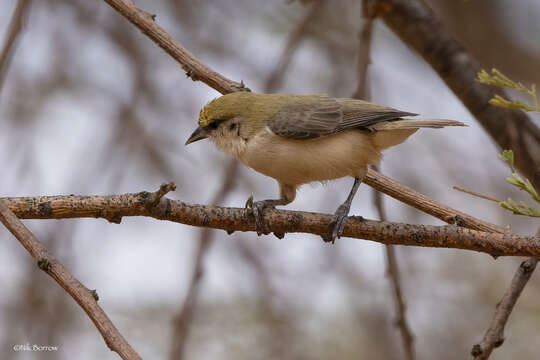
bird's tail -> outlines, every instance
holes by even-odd
[[[406,140],[411,135],[416,132],[420,128],[442,128],[448,126],[467,126],[463,123],[458,121],[441,119],[401,119],[401,120],[381,122],[373,125],[369,128],[375,131],[372,138],[374,146],[380,151],[399,144]]]
[[[442,128],[448,126],[466,126],[465,124],[459,121],[442,119],[399,119],[401,120],[389,121],[383,122],[375,124],[369,128],[373,130],[378,131],[390,130],[407,129],[430,128]]]

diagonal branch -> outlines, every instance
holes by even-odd
[[[482,231],[502,233],[508,232],[505,228],[481,220],[469,215],[446,206],[439,203],[371,169],[368,169],[367,174],[362,181],[377,190],[417,209],[451,224],[456,224],[463,227]]]
[[[0,220],[5,226],[19,241],[36,261],[40,269],[44,271],[50,276],[71,295],[74,300],[80,305],[90,318],[101,334],[109,348],[117,353],[123,359],[142,359],[127,342],[102,309],[97,303],[98,297],[96,291],[88,289],[69,273],[67,269],[55,258],[49,254],[47,250],[23,224],[11,210],[6,202],[0,200]]]
[[[535,258],[530,258],[521,263],[512,280],[509,289],[507,290],[498,304],[490,325],[481,342],[473,346],[471,353],[475,360],[483,360],[488,359],[494,349],[502,345],[504,341],[504,329],[511,313],[522,291],[532,275],[536,267],[538,260]],[[536,234],[536,241],[540,241],[540,227]]]
[[[422,0],[364,0],[367,4],[370,16],[382,18],[386,24],[390,28],[407,44],[416,50],[433,68],[497,143],[503,149],[511,149],[515,152],[517,166],[531,181],[536,187],[540,189],[540,129],[521,111],[499,108],[491,106],[487,102],[496,94],[504,95],[502,90],[480,84],[476,80],[476,75],[481,69],[476,61],[450,33],[427,5]]]
[[[310,5],[310,9],[307,11],[302,20],[297,26],[294,31],[290,34],[285,47],[274,70],[270,74],[266,81],[265,92],[270,93],[275,92],[280,86],[283,80],[285,74],[293,59],[295,53],[305,36],[310,25],[320,12],[324,5],[324,0],[316,0]]]
[[[223,94],[239,91],[249,91],[242,82],[238,83],[231,80],[216,72],[201,62],[192,54],[176,41],[164,30],[155,22],[155,15],[152,15],[136,6],[132,0],[104,0],[128,20],[136,26],[159,46],[180,63],[186,74],[189,77],[194,81],[201,81]]]
[[[142,192],[119,195],[99,196],[59,196],[3,198],[19,218],[45,219],[76,218],[83,217],[104,218],[118,224],[123,216],[146,216],[195,226],[216,228],[228,231],[256,231],[256,225],[251,211],[241,208],[231,208],[189,204],[176,200],[161,198],[158,204],[151,200],[151,193]],[[344,228],[344,236],[370,240],[385,244],[465,249],[487,253],[493,256],[540,256],[540,242],[532,241],[534,237],[505,233],[491,233],[467,229],[454,225],[439,226],[403,224],[399,223],[371,221],[358,217],[349,217]],[[268,209],[265,213],[264,219],[272,231],[277,233],[300,232],[322,235],[326,233],[328,225],[332,219],[332,215],[307,212]]]
[[[478,63],[446,29],[441,22],[424,2],[419,0],[364,0],[371,17],[381,17],[390,28],[406,43],[415,49],[434,69],[471,112],[502,149],[513,149],[516,154],[516,165],[531,181],[536,187],[540,186],[540,130],[522,111],[498,108],[489,105],[489,100],[496,94],[503,94],[502,90],[485,86],[475,81],[476,75],[480,70]],[[492,326],[496,323],[503,324],[499,334],[491,326],[482,343],[473,347],[473,355],[482,359],[488,357],[494,347],[502,344],[502,331],[511,310],[538,260],[531,258],[523,263],[517,270],[510,288],[502,301],[508,301],[510,306],[507,312],[497,310]]]
[[[14,11],[8,28],[8,32],[5,39],[4,44],[0,53],[0,90],[2,87],[3,81],[6,74],[9,61],[13,53],[14,45],[17,39],[20,34],[23,27],[23,19],[28,8],[30,0],[19,0],[16,6]]]

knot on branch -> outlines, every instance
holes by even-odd
[[[524,261],[520,264],[520,267],[525,275],[532,273],[535,269],[537,262],[538,261],[534,260],[529,259]]]
[[[482,355],[483,354],[483,350],[480,344],[474,344],[471,350],[471,355],[476,358],[477,357]]]
[[[238,92],[240,91],[251,92],[251,89],[245,86],[245,85],[242,79],[239,84],[240,85],[235,85],[233,86],[234,90]]]
[[[156,192],[151,193],[144,191],[139,193],[138,196],[140,200],[143,205],[149,212],[153,213],[157,213],[159,215],[165,215],[170,208],[170,203],[168,202],[161,204],[161,199],[169,192],[176,190],[176,185],[173,181],[168,183],[163,183],[160,187]],[[157,206],[161,205],[163,206]]]
[[[186,65],[184,65],[183,68],[186,74],[186,76],[192,79],[192,81],[199,81],[200,79],[199,75],[198,74],[195,70],[190,67]]]
[[[89,290],[90,293],[97,303],[98,300],[99,302],[99,296],[96,289],[91,289],[93,290]]]
[[[445,219],[445,222],[449,223],[447,224],[452,224],[461,227],[467,227],[467,225],[466,221],[462,216],[458,215],[454,215]]]
[[[109,212],[103,209],[99,211],[99,217],[101,217],[112,223],[116,224],[120,224],[122,219],[122,216],[118,214],[113,212]]]
[[[44,257],[40,257],[37,262],[38,267],[42,270],[46,272],[48,272],[51,266],[51,265],[50,261],[46,258]]]

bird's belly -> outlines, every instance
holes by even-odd
[[[380,154],[372,144],[370,133],[354,130],[315,139],[299,140],[288,139],[274,135],[264,134],[259,135],[249,141],[246,150],[240,160],[255,170],[268,176],[272,177],[285,184],[298,185],[316,181],[323,181],[335,179],[347,176],[363,176],[367,164],[379,163]]]

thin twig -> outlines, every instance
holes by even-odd
[[[455,186],[453,186],[453,189],[470,195],[477,197],[494,202],[498,202],[497,203],[501,202],[501,201],[491,197],[484,195],[468,190]]]
[[[106,2],[137,27],[176,60],[180,63],[186,74],[189,77],[194,81],[201,81],[223,94],[239,91],[249,91],[242,82],[238,83],[233,81],[214,71],[200,61],[182,46],[179,42],[175,41],[172,37],[155,22],[156,16],[149,13],[137,7],[132,0],[103,0]]]
[[[316,0],[311,3],[309,11],[307,11],[302,20],[297,26],[294,31],[290,34],[281,56],[274,70],[270,74],[266,81],[265,92],[270,93],[274,92],[280,87],[287,70],[291,63],[294,54],[300,45],[306,34],[309,27],[323,7],[325,0]]]
[[[400,331],[406,360],[415,360],[414,341],[414,337],[407,321],[406,312],[406,306],[402,292],[400,278],[400,273],[394,247],[391,245],[385,245],[385,251],[387,263],[387,275],[389,276],[393,291],[397,317],[395,323]],[[379,215],[379,217],[382,221],[386,221],[386,215],[384,210],[382,193],[373,189],[374,203]]]
[[[386,245],[385,249],[387,268],[387,275],[389,276],[393,291],[397,317],[395,323],[399,330],[401,335],[405,355],[407,360],[415,360],[414,345],[414,338],[407,322],[406,313],[406,306],[403,298],[397,261],[393,245]],[[367,81],[368,68],[370,63],[370,54],[372,38],[372,32],[373,22],[371,18],[367,16],[365,7],[363,2],[362,11],[364,24],[359,34],[358,67],[358,85],[354,97],[365,100],[369,100]],[[381,221],[386,221],[386,215],[384,210],[382,193],[372,188],[374,203]],[[375,164],[372,168],[378,171],[378,167]]]
[[[124,216],[146,216],[196,226],[222,229],[228,232],[237,231],[256,231],[257,227],[250,209],[186,204],[178,200],[171,200],[165,197],[155,206],[149,206],[148,192],[121,195],[99,196],[55,196],[16,198],[2,198],[20,218],[49,219],[89,217],[104,218],[116,223]],[[385,244],[464,249],[487,253],[493,256],[540,256],[540,242],[532,241],[533,237],[516,235],[509,232],[502,234],[472,230],[454,225],[441,226],[415,225],[387,222],[372,221],[352,216],[347,219],[343,236],[375,241]],[[268,209],[264,214],[264,220],[274,233],[283,234],[291,232],[301,232],[319,235],[325,234],[333,215],[307,212]],[[470,221],[475,218],[467,216]]]
[[[538,260],[535,258],[529,258],[521,263],[512,280],[509,289],[507,290],[498,304],[490,325],[480,343],[476,344],[472,347],[471,354],[475,360],[483,360],[488,359],[493,350],[503,344],[504,340],[504,329],[511,313],[522,291],[532,275],[536,267]],[[540,241],[540,227],[537,232],[535,241]]]
[[[0,90],[2,89],[3,81],[7,72],[9,61],[14,51],[14,45],[18,36],[20,35],[23,25],[23,19],[27,11],[30,0],[19,0],[15,8],[9,25],[7,34],[1,51],[0,52]]]
[[[111,350],[117,353],[123,359],[142,359],[127,342],[105,313],[97,303],[98,296],[96,290],[89,290],[74,277],[69,272],[58,260],[48,253],[48,251],[22,223],[10,209],[6,201],[0,200],[0,220],[5,226],[19,241],[36,261],[40,269],[47,273],[50,276],[71,295],[74,300],[83,308],[101,334],[107,345]]]
[[[203,274],[203,262],[207,252],[213,240],[213,232],[211,228],[203,228],[200,233],[198,247],[196,251],[194,267],[186,297],[181,309],[175,319],[169,356],[171,360],[176,360],[185,358],[185,347],[189,334],[197,300],[199,296],[200,286]],[[238,166],[238,161],[232,159],[227,166],[223,179],[222,186],[211,201],[212,204],[218,204],[223,202],[234,187],[237,178]]]

